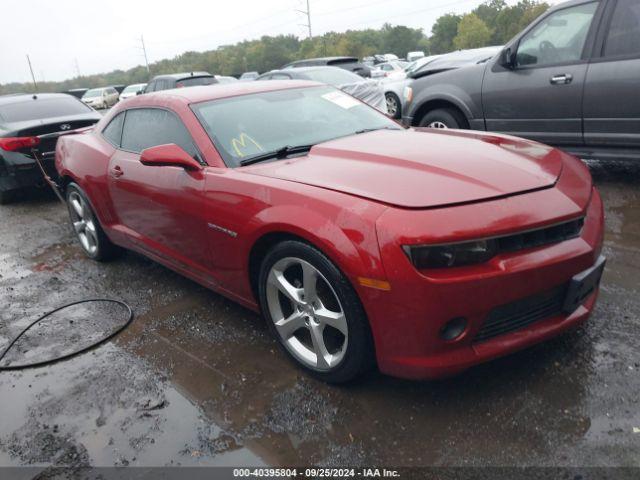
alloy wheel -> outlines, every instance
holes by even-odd
[[[426,125],[430,128],[443,129],[447,129],[449,128],[444,122],[440,121],[434,121]]]
[[[344,311],[334,290],[321,272],[310,263],[296,257],[287,257],[279,260],[272,266],[267,276],[266,295],[268,308],[276,330],[284,345],[295,358],[307,367],[320,371],[328,371],[337,366],[344,357],[348,342],[348,326]]]
[[[390,116],[394,117],[397,115],[398,109],[398,105],[396,99],[391,95],[387,95],[386,98],[387,111]]]
[[[71,219],[75,231],[80,241],[82,246],[89,255],[95,255],[98,249],[98,236],[94,218],[86,201],[79,193],[74,191],[69,196]]]

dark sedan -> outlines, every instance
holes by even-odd
[[[29,187],[43,184],[43,177],[32,154],[34,150],[40,155],[48,175],[55,176],[54,157],[57,135],[85,127],[91,126],[101,119],[101,115],[71,95],[63,94],[19,94],[0,96],[0,204],[8,203],[17,191]]]

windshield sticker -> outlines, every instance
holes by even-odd
[[[231,140],[231,144],[238,157],[244,157],[248,154],[263,152],[264,150],[261,145],[257,142],[251,137],[245,133],[241,133],[238,138],[234,138]]]
[[[336,91],[334,92],[330,92],[321,96],[323,98],[339,106],[344,109],[349,109],[356,106],[360,105],[360,102],[352,97],[341,92]]]

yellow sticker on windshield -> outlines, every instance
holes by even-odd
[[[238,138],[234,138],[231,140],[231,144],[238,157],[243,157],[250,153],[256,153],[251,151],[246,151],[247,150],[251,150],[251,145],[255,146],[259,152],[263,152],[264,150],[260,144],[247,134],[243,132],[239,136]],[[241,149],[246,150],[243,152]]]

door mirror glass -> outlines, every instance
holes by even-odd
[[[183,149],[179,146],[175,144],[166,144],[147,148],[141,152],[140,161],[142,164],[150,166],[174,166],[183,168],[186,170],[198,170],[203,169],[201,165]]]

